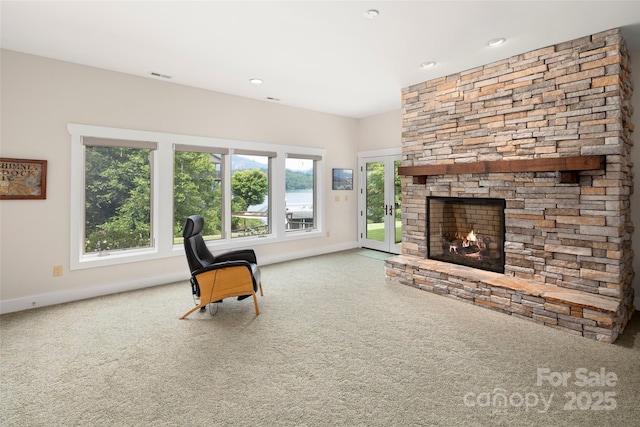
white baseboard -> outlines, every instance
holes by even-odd
[[[102,296],[112,294],[140,289],[184,280],[188,280],[189,276],[188,272],[182,271],[174,273],[128,281],[124,281],[90,287],[59,291],[0,301],[0,314],[8,313],[41,307],[59,304]]]
[[[292,260],[327,254],[330,253],[353,249],[357,248],[357,242],[349,242],[342,244],[329,246],[315,247],[310,247],[309,249],[293,253],[289,252],[281,254],[271,254],[267,255],[261,254],[259,260],[258,259],[260,265],[265,265],[278,263]]]
[[[112,294],[172,283],[190,279],[187,269],[177,272],[138,279],[82,288],[47,293],[0,301],[0,314],[3,314],[86,299]],[[302,258],[357,248],[355,241],[329,247],[311,248],[305,251],[299,251],[294,254],[290,253],[276,254],[260,257],[259,261],[260,265],[267,265]]]

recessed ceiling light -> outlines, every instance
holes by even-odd
[[[256,84],[256,85],[264,83],[263,82],[263,80],[258,78],[253,78],[249,80],[252,84]]]
[[[504,38],[495,38],[497,39],[493,39],[487,42],[487,46],[491,47],[495,47],[500,46],[506,43],[507,40]]]
[[[364,14],[364,16],[370,19],[375,19],[379,15],[379,11],[375,9],[369,9],[371,10],[367,10]]]
[[[422,69],[429,69],[434,67],[437,63],[433,61],[429,61],[421,64],[420,67]]]

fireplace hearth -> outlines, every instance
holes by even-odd
[[[504,216],[505,200],[489,198],[459,198],[428,196],[427,201],[427,258],[502,273],[504,272],[504,237],[505,233]]]

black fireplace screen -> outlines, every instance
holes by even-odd
[[[428,196],[427,201],[427,258],[458,264],[485,270],[504,273],[504,241],[505,231],[504,218],[505,200],[488,198],[456,198]]]

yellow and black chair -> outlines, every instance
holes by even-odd
[[[208,304],[221,302],[225,298],[236,297],[240,300],[253,296],[256,315],[260,315],[256,293],[259,288],[261,297],[263,294],[260,273],[255,253],[252,249],[246,249],[233,251],[214,256],[207,247],[201,234],[204,224],[204,219],[198,215],[192,215],[187,218],[183,231],[184,245],[185,252],[191,273],[191,286],[196,306],[179,318],[183,319],[198,309],[205,308]]]

